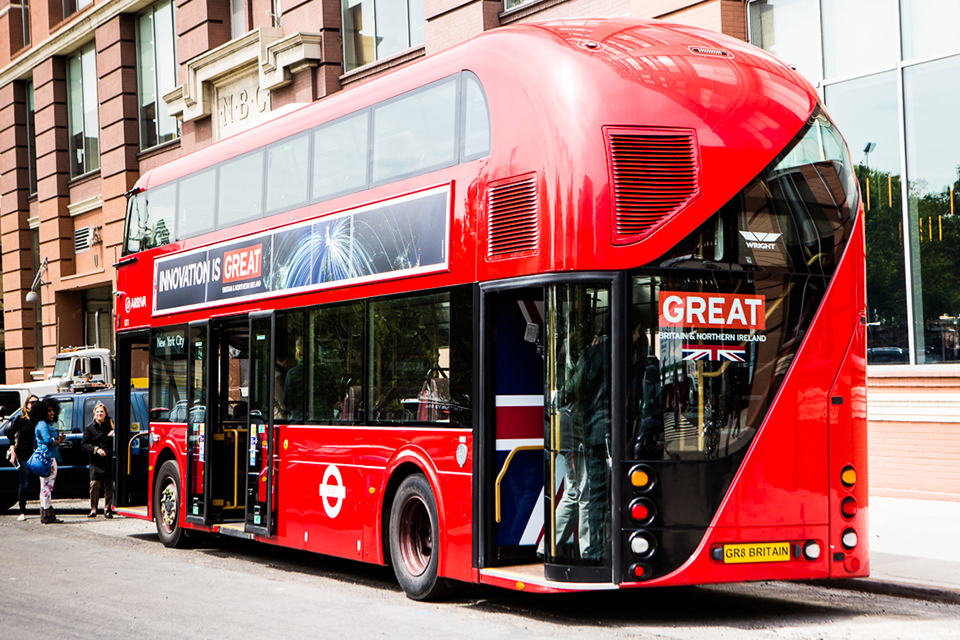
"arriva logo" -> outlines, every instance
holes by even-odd
[[[137,297],[127,297],[125,300],[125,310],[128,314],[132,310],[136,309],[145,308],[147,305],[146,296],[139,296]]]
[[[741,236],[746,240],[746,247],[753,249],[772,250],[776,248],[776,241],[783,235],[779,233],[764,233],[744,231],[740,231]]]

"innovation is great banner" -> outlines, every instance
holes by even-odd
[[[294,292],[442,270],[448,267],[450,188],[443,187],[277,229],[234,241],[156,259],[154,273],[154,315],[283,292]]]

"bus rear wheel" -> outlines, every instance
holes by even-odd
[[[185,545],[186,536],[179,524],[179,515],[181,500],[179,467],[174,460],[167,460],[160,468],[154,488],[154,516],[159,538],[166,547],[181,548]]]
[[[437,599],[446,590],[446,581],[438,576],[439,560],[438,527],[438,512],[433,492],[425,476],[421,474],[415,474],[403,479],[392,504],[389,527],[389,539],[392,564],[399,583],[408,597],[415,600],[423,601]]]

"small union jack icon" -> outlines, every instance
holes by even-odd
[[[721,361],[745,362],[746,348],[742,346],[712,345],[684,344],[682,347],[683,360],[695,361],[698,360]]]

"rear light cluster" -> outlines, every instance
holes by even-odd
[[[645,527],[651,524],[656,517],[657,511],[656,505],[647,496],[656,483],[656,477],[652,468],[646,465],[640,464],[631,468],[628,479],[630,485],[639,496],[634,498],[629,505],[629,516],[635,526]],[[652,570],[646,562],[657,552],[656,538],[648,531],[641,530],[633,532],[629,539],[629,549],[632,556],[632,564],[629,571],[632,578],[639,580],[651,577]]]
[[[855,550],[859,541],[858,534],[852,526],[847,526],[841,533],[840,543],[844,551],[851,552]],[[859,510],[858,503],[852,495],[847,495],[841,500],[840,511],[843,518],[848,522],[856,516]],[[842,469],[840,477],[841,485],[849,492],[853,490],[856,484],[857,476],[855,468],[851,465],[847,465]],[[842,552],[834,553],[834,561],[843,561],[845,569],[849,572],[860,570],[860,560],[855,557],[848,557]]]

